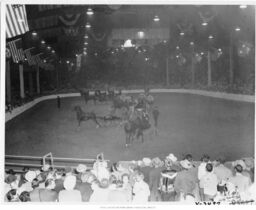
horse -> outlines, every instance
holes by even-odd
[[[158,121],[159,115],[160,114],[159,110],[157,106],[155,106],[152,111],[152,114],[154,122],[155,131],[155,135],[157,135],[158,131],[158,127],[157,129],[158,125]]]
[[[115,122],[122,121],[122,118],[118,116],[112,115],[107,115],[103,116],[100,116],[96,118],[102,120],[103,120],[105,125],[111,123]]]
[[[96,114],[93,112],[84,112],[81,108],[80,106],[76,106],[75,105],[74,110],[76,113],[78,124],[78,126],[79,128],[82,121],[92,120],[96,123],[97,127],[96,125],[97,129],[98,127],[102,127],[101,126],[97,120]]]
[[[126,147],[131,144],[132,141],[133,143],[134,138],[139,139],[140,136],[142,144],[144,141],[144,136],[143,132],[151,127],[150,123],[149,122],[149,115],[144,112],[143,111],[142,116],[138,116],[133,119],[131,119],[127,120],[124,124],[124,129],[126,136]]]

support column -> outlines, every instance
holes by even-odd
[[[22,99],[25,98],[24,85],[24,75],[23,68],[23,64],[19,64],[19,71],[20,85],[20,96]]]
[[[33,73],[31,72],[29,72],[29,91],[30,95],[33,95],[33,91],[34,93],[33,88]]]
[[[194,52],[194,46],[191,47],[193,47],[192,50],[191,65],[191,78],[192,86],[194,86],[195,82],[195,67]]]
[[[230,39],[229,54],[229,83],[232,84],[233,84],[234,77],[233,62],[233,37],[231,32]]]
[[[169,59],[167,56],[166,61],[166,86],[169,87]]]
[[[10,60],[6,61],[6,93],[7,97],[6,100],[9,104],[11,101],[11,80],[10,65],[10,61],[8,61]]]
[[[36,78],[37,90],[37,94],[40,94],[40,73],[39,75],[40,71],[39,73],[39,67],[40,66],[36,65]]]
[[[212,75],[211,70],[211,53],[208,49],[208,54],[207,58],[208,62],[208,76],[207,74],[208,78],[208,83],[207,81],[208,87],[212,85],[212,82],[211,73]]]

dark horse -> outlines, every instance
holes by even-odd
[[[92,120],[96,123],[97,127],[101,127],[101,126],[97,120],[96,114],[93,112],[84,112],[81,108],[80,106],[76,106],[75,105],[74,110],[76,113],[78,124],[79,128],[82,121]]]
[[[139,137],[141,137],[141,141],[143,144],[144,140],[144,136],[143,132],[151,127],[150,123],[149,122],[149,116],[145,113],[143,113],[142,116],[138,116],[134,119],[130,119],[125,122],[124,125],[124,129],[126,136],[126,146],[130,145],[134,139],[134,138],[139,139]]]

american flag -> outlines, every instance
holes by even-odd
[[[25,5],[7,5],[6,8],[6,34],[7,38],[11,38],[25,33],[29,30],[26,12]]]
[[[32,53],[32,50],[36,48],[33,47],[31,48],[27,48],[29,49],[24,50],[24,53],[27,59],[29,65],[31,66],[32,65],[36,65],[35,59],[34,58],[31,53]]]
[[[24,61],[25,59],[25,58],[22,46],[22,42],[21,38],[14,40],[7,43],[7,47],[9,47],[14,64],[15,63],[19,63],[20,61]]]

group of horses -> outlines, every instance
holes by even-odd
[[[136,139],[141,139],[141,142],[144,142],[144,131],[151,128],[150,119],[150,115],[152,114],[155,127],[157,124],[157,118],[156,113],[152,108],[154,101],[153,97],[147,93],[147,95],[141,94],[136,100],[134,97],[125,95],[120,92],[122,91],[94,91],[94,94],[89,94],[90,91],[86,90],[82,91],[82,93],[80,88],[81,97],[82,96],[87,104],[87,102],[92,99],[95,105],[97,101],[101,102],[106,101],[111,101],[111,113],[105,116],[98,116],[93,112],[84,112],[80,106],[75,106],[74,109],[76,113],[79,128],[82,121],[90,120],[94,121],[97,127],[103,127],[98,120],[103,120],[104,122],[115,121],[119,122],[119,125],[123,126],[126,137],[126,141],[125,145],[126,147],[130,146],[132,142]],[[117,109],[121,110],[122,116],[120,117],[115,114]]]

